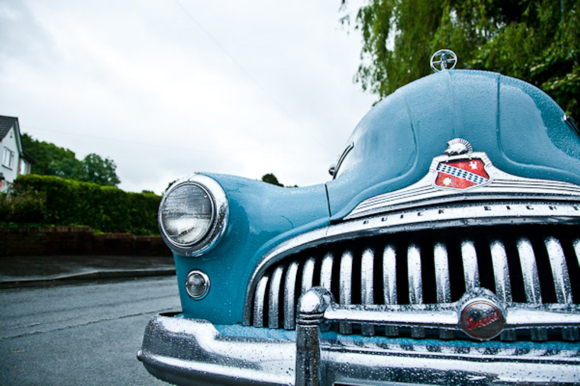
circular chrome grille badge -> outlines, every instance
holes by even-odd
[[[483,289],[478,289],[466,293],[460,302],[459,314],[460,318],[459,324],[461,329],[469,336],[474,339],[481,340],[488,340],[493,338],[500,334],[502,330],[504,322],[504,313],[503,308],[497,300],[494,294],[487,290]]]

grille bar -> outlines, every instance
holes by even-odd
[[[464,274],[466,291],[473,288],[479,287],[480,284],[476,250],[474,244],[472,240],[466,240],[461,243],[461,253],[463,260]]]
[[[545,241],[553,277],[554,279],[557,302],[562,304],[573,304],[571,285],[563,249],[559,241],[553,237],[549,237]],[[562,329],[562,339],[568,341],[573,341],[578,339],[578,329],[573,327],[572,327]]]
[[[343,254],[341,258],[340,269],[340,304],[349,305],[351,304],[352,294],[352,284],[351,282],[352,274],[353,256],[351,252],[347,250]],[[340,333],[345,334],[352,334],[352,327],[349,323],[341,322],[339,329]]]
[[[390,245],[385,246],[383,254],[383,295],[385,304],[397,304],[396,270],[396,249],[391,243]],[[398,328],[395,326],[385,326],[385,335],[393,337],[398,336]]]
[[[307,259],[304,265],[302,278],[301,287],[302,293],[306,292],[308,289],[312,288],[313,284],[314,273],[315,261],[313,257],[309,257],[311,258]]]
[[[334,261],[334,255],[329,252],[324,257],[322,261],[321,267],[320,278],[320,286],[331,290],[332,280],[332,272]]]
[[[284,310],[285,314],[284,321],[284,328],[289,330],[295,328],[295,309],[296,311],[295,300],[297,296],[295,292],[297,275],[298,273],[298,265],[299,265],[297,261],[292,261],[289,266],[287,272],[284,288]]]
[[[493,268],[496,294],[501,302],[508,303],[512,303],[512,295],[510,278],[507,255],[505,247],[502,241],[498,239],[493,239],[490,244],[490,248]],[[501,334],[501,340],[506,341],[515,341],[516,339],[515,331],[511,330],[512,331],[503,331]]]
[[[408,249],[407,253],[408,263],[409,298],[410,300],[410,304],[422,304],[423,301],[421,260],[421,253],[419,247],[415,244],[411,244]],[[420,327],[413,327],[411,331],[412,338],[425,338],[425,330]]]
[[[541,304],[542,302],[540,288],[540,284],[535,255],[533,247],[530,241],[526,238],[522,238],[518,240],[517,245],[524,282],[524,286],[527,302],[531,304]],[[543,328],[534,328],[532,331],[532,340],[539,341],[543,341],[547,340],[547,331]]]
[[[458,301],[465,291],[481,286],[487,286],[510,311],[526,306],[535,309],[556,304],[575,307],[578,302],[580,263],[580,241],[577,227],[559,226],[546,227],[532,225],[525,228],[495,229],[485,227],[473,229],[457,229],[434,232],[423,231],[404,234],[376,236],[348,241],[330,243],[292,255],[270,266],[256,282],[249,321],[256,327],[295,329],[296,307],[300,295],[316,284],[330,290],[340,306],[385,306],[404,306],[411,310],[438,304],[444,307]],[[384,335],[391,337],[403,335],[418,339],[436,334],[441,339],[458,338],[457,333],[443,326],[434,330],[426,325],[379,325],[342,320],[337,324],[340,334]],[[526,339],[541,341],[555,338],[553,329],[531,325],[524,329],[502,331],[501,339],[507,341]],[[578,327],[560,327],[563,340],[579,341]]]
[[[449,272],[447,247],[442,243],[440,242],[435,244],[434,249],[434,258],[436,273],[436,280],[437,302],[441,304],[450,303],[451,301],[450,279]],[[449,330],[441,329],[438,336],[442,339],[453,339],[453,332]]]
[[[283,266],[278,266],[274,271],[272,278],[272,282],[269,287],[268,316],[268,324],[269,328],[279,328],[279,304],[281,285],[283,270]]]
[[[264,327],[264,305],[265,301],[267,286],[269,278],[268,276],[263,276],[258,284],[256,291],[254,306],[254,326],[259,327]]]
[[[362,254],[361,267],[361,303],[364,305],[374,305],[374,287],[373,283],[374,279],[374,251],[368,247]],[[375,330],[373,325],[362,325],[362,335],[371,336],[375,335]]]
[[[550,237],[545,240],[545,244],[547,249],[555,285],[555,289],[558,303],[572,304],[572,296],[571,287],[563,250],[560,242],[553,237]]]

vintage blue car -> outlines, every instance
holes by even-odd
[[[257,181],[226,175],[199,173],[174,184],[164,196],[159,209],[159,223],[163,238],[174,253],[182,312],[155,316],[148,325],[138,357],[153,376],[175,384],[228,384],[367,385],[410,383],[431,384],[580,383],[580,133],[577,126],[549,96],[530,84],[492,72],[447,69],[458,60],[451,51],[442,51],[431,60],[437,72],[406,85],[377,104],[356,127],[332,172],[333,179],[324,184],[301,188],[283,188]]]

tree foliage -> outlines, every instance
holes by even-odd
[[[103,186],[116,186],[121,182],[116,174],[116,166],[115,162],[108,158],[103,158],[97,154],[91,153],[86,156],[83,160],[83,174],[80,181],[91,182]]]
[[[22,141],[24,150],[34,158],[37,162],[32,168],[33,174],[62,177],[63,178],[86,182],[91,182],[103,186],[117,186],[120,182],[116,172],[116,165],[113,160],[107,158],[103,158],[97,154],[92,153],[86,156],[82,161],[77,159],[75,153],[68,149],[60,147],[52,143],[35,140],[29,135],[23,132]]]
[[[59,147],[52,143],[36,140],[24,132],[21,137],[24,150],[36,160],[36,164],[33,165],[33,173],[41,175],[49,175],[78,180],[82,174],[82,162],[77,159],[74,152],[65,148]]]
[[[284,187],[284,185],[280,183],[275,175],[271,173],[269,173],[262,176],[262,181],[272,184],[277,186]]]
[[[355,78],[362,88],[383,98],[405,84],[432,72],[429,65],[430,56],[439,49],[448,48],[458,53],[460,68],[490,70],[522,79],[544,90],[569,114],[580,119],[580,17],[580,0],[444,0],[440,1],[422,0],[369,0],[356,13],[353,27],[362,33],[363,45],[361,52],[361,62]],[[350,24],[351,20],[348,15],[341,19],[343,24]],[[342,0],[342,8],[346,10],[348,0]]]

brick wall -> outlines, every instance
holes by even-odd
[[[171,252],[159,236],[138,236],[122,233],[95,234],[89,227],[53,226],[44,228],[33,228],[14,230],[0,227],[0,256],[62,255],[81,255],[156,256],[171,256]]]

